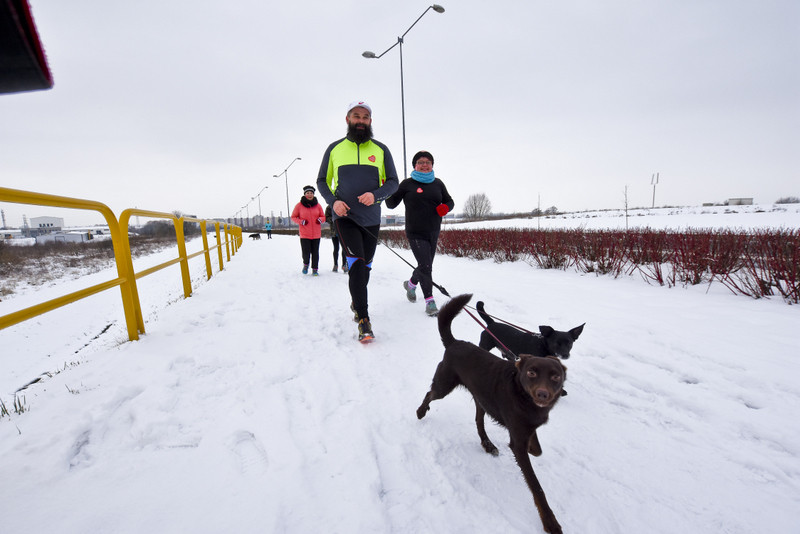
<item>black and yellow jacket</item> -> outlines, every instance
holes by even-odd
[[[381,202],[390,196],[397,190],[399,182],[393,159],[389,150],[384,144],[374,139],[358,145],[346,137],[331,144],[324,154],[318,175],[317,186],[318,191],[330,207],[337,200],[343,200],[350,208],[349,218],[363,226],[379,225],[381,216]],[[376,203],[369,207],[359,203],[357,197],[366,192],[372,192]],[[333,212],[333,220],[339,217]]]

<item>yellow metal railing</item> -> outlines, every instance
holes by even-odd
[[[129,340],[135,340],[145,332],[136,280],[176,263],[180,264],[184,295],[188,299],[192,292],[188,260],[201,254],[205,255],[207,280],[212,277],[211,251],[217,248],[220,271],[224,268],[222,249],[224,243],[228,262],[243,243],[242,228],[214,221],[184,217],[179,218],[172,214],[135,209],[124,210],[118,221],[107,205],[94,201],[18,190],[0,187],[0,201],[14,203],[96,211],[104,217],[111,235],[117,272],[116,278],[0,317],[0,329],[11,326],[113,287],[120,287],[124,313]],[[137,273],[134,271],[129,239],[129,219],[134,215],[171,220],[175,228],[178,257]],[[183,222],[200,223],[204,249],[187,256]],[[207,234],[208,221],[215,225],[216,244],[210,247]],[[221,230],[225,233],[223,240]]]

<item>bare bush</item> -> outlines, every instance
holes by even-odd
[[[791,304],[800,304],[800,230],[762,230],[751,232],[731,230],[693,230],[681,232],[662,230],[641,229],[625,231],[617,230],[572,230],[460,229],[442,231],[437,248],[439,253],[478,259],[493,259],[497,262],[523,261],[541,268],[556,269],[574,268],[580,272],[617,276],[639,272],[646,281],[670,287],[695,285],[717,281],[736,294],[759,298],[778,295]],[[383,230],[380,237],[393,246],[408,247],[402,231],[396,230]]]
[[[27,246],[10,246],[0,242],[0,298],[14,294],[20,285],[40,286],[58,279],[76,279],[114,266],[114,255],[113,242],[109,240],[94,240],[87,243],[74,243],[52,242]],[[131,252],[134,257],[153,253],[175,245],[175,238],[149,238],[133,235],[130,240]]]
[[[485,193],[477,193],[469,196],[464,205],[464,217],[473,220],[479,220],[488,217],[491,213],[491,203]]]

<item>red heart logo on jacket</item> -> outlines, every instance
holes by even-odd
[[[418,193],[423,193],[423,189],[421,187],[417,187],[419,188],[415,191]]]
[[[376,157],[373,155],[372,155],[368,157],[368,160],[373,163],[376,161]]]

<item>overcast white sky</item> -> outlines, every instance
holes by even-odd
[[[496,211],[529,211],[537,206],[573,210],[622,207],[626,185],[630,206],[651,206],[651,174],[660,173],[656,205],[694,205],[743,196],[766,204],[784,196],[800,196],[800,4],[794,0],[496,0],[442,0],[446,13],[428,12],[408,34],[403,47],[408,157],[421,148],[434,153],[436,174],[445,181],[460,210],[468,194],[486,192]],[[346,103],[360,98],[372,104],[375,137],[388,144],[403,174],[399,52],[397,47],[378,60],[362,58],[362,51],[383,52],[430,4],[419,1],[307,0],[303,2],[148,0],[136,2],[29,0],[56,84],[50,91],[0,96],[0,186],[99,200],[118,213],[129,206],[160,211],[178,210],[204,217],[231,217],[267,185],[260,202],[263,214],[286,214],[284,178],[274,178],[296,157],[302,157],[288,171],[290,205],[299,201],[303,185],[314,182],[324,148],[344,134]],[[20,226],[23,218],[52,214],[53,209],[0,203],[11,226]],[[83,224],[87,218],[69,211],[66,224]],[[248,205],[250,216],[259,213],[257,200]]]

